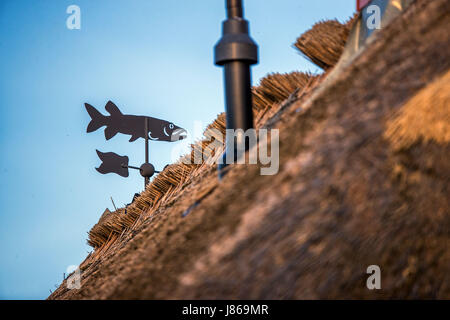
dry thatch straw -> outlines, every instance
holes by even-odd
[[[300,36],[294,45],[303,55],[315,64],[325,70],[326,70],[334,66],[338,61],[343,51],[353,24],[357,16],[355,15],[343,24],[336,20],[329,20],[318,22],[309,30]]]
[[[126,208],[119,209],[106,215],[104,214],[100,220],[89,232],[88,244],[97,249],[105,245],[114,234],[119,235],[126,229],[130,228],[135,224],[139,217],[151,207],[155,205],[160,199],[176,187],[184,182],[186,178],[192,170],[192,167],[187,166],[180,162],[167,167],[157,176],[153,180],[135,201]]]
[[[433,141],[437,143],[444,144],[450,142],[450,71],[435,80],[419,92],[404,105],[399,112],[395,114],[394,118],[388,122],[387,129],[385,133],[385,137],[390,140],[395,150],[406,149],[418,142],[424,142]]]
[[[118,223],[118,219],[122,213],[124,215],[124,209],[119,209],[113,212],[108,212],[110,211],[106,209],[99,221],[89,232],[88,244],[95,248],[101,247],[102,245],[106,243],[114,232],[118,233],[123,229],[120,223]]]
[[[292,72],[284,74],[276,73],[269,74],[265,77],[261,79],[259,86],[253,87],[253,106],[255,111],[258,112],[272,106],[273,104],[281,102],[288,98],[290,94],[294,92],[298,88],[303,88],[308,85],[308,84],[314,76],[308,73],[298,72]]]
[[[204,162],[203,156],[206,154],[213,156],[214,152],[213,144],[217,139],[222,145],[224,140],[220,138],[225,136],[226,122],[225,113],[220,113],[217,117],[210,125],[208,125],[203,134],[204,139],[200,140],[193,144],[191,144],[190,162],[199,165]]]

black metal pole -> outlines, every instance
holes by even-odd
[[[141,171],[143,170],[142,166],[140,167],[133,166],[127,165],[122,165],[122,168],[126,168],[133,169]],[[154,170],[151,172],[156,173],[160,173],[161,171]],[[152,166],[154,165],[148,164]],[[147,168],[150,166],[146,166]],[[146,170],[147,172],[150,170]]]
[[[226,112],[227,129],[240,129],[247,130],[253,128],[252,96],[251,93],[251,77],[248,63],[241,61],[233,61],[226,64],[224,68],[225,86]]]
[[[148,142],[149,144],[148,132],[149,122],[148,124],[148,119],[146,116],[145,121],[145,162],[146,164],[149,163],[149,147]],[[144,188],[145,190],[145,188],[149,182],[149,177],[144,177],[144,183],[145,183]]]
[[[242,1],[240,0],[231,0],[227,1],[226,0],[227,12],[227,17],[230,18],[238,17],[243,18],[243,10]]]
[[[251,94],[251,75],[250,66],[258,62],[258,48],[256,44],[249,35],[249,30],[248,23],[243,17],[243,13],[242,0],[226,0],[227,18],[223,23],[223,36],[216,45],[214,50],[215,58],[215,64],[219,66],[224,66],[224,79],[227,129],[243,129],[244,131],[253,128],[252,95]],[[227,144],[226,152],[235,152],[236,141],[231,145]],[[227,164],[219,166],[219,170],[223,169]]]
[[[122,165],[122,168],[127,168],[131,169],[140,170],[140,168],[135,166],[126,165]]]

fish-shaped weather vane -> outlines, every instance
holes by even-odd
[[[87,133],[95,131],[104,126],[106,126],[105,132],[104,130],[106,140],[109,140],[118,133],[129,135],[131,135],[130,142],[132,142],[140,138],[144,138],[148,137],[150,140],[172,142],[181,140],[186,138],[186,130],[168,121],[146,116],[124,115],[114,103],[109,100],[104,109],[111,115],[109,117],[102,114],[90,104],[86,103],[85,104],[86,109],[92,119],[87,128]],[[145,131],[145,120],[148,120],[148,129]]]
[[[100,166],[95,169],[100,173],[104,174],[111,173],[115,173],[123,177],[129,177],[128,169],[134,169],[139,170],[141,174],[145,179],[145,186],[149,182],[149,178],[155,173],[159,173],[149,161],[149,149],[148,144],[149,140],[158,141],[174,142],[186,138],[187,134],[186,130],[176,125],[171,122],[147,116],[124,115],[112,101],[108,101],[104,109],[111,115],[107,116],[102,114],[90,104],[85,103],[85,107],[91,118],[87,128],[88,133],[93,132],[106,125],[104,133],[106,140],[109,140],[118,133],[126,134],[131,136],[129,141],[132,142],[140,138],[145,138],[145,163],[138,167],[130,166],[128,157],[119,155],[112,152],[101,152],[97,150],[97,154],[102,162]]]

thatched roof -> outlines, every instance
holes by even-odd
[[[326,70],[334,66],[338,61],[343,51],[352,26],[357,17],[356,15],[345,23],[341,23],[337,20],[327,20],[316,23],[311,29],[300,36],[294,45],[304,56],[318,66],[325,70]]]
[[[255,111],[260,112],[268,107],[281,102],[288,98],[295,90],[307,87],[316,76],[314,76],[308,73],[298,72],[293,72],[284,74],[276,73],[269,74],[260,80],[259,86],[253,87],[253,100]]]
[[[99,248],[81,264],[82,286],[80,290],[68,290],[64,284],[51,295],[50,299],[141,298],[202,298],[283,299],[341,298],[450,298],[450,283],[448,279],[450,208],[448,193],[450,179],[447,96],[442,90],[447,88],[450,57],[448,1],[444,0],[418,0],[378,36],[374,42],[331,82],[322,81],[328,74],[306,81],[301,74],[271,76],[260,84],[273,88],[265,91],[262,107],[256,107],[256,126],[280,129],[280,172],[273,176],[261,176],[258,166],[233,166],[220,182],[214,166],[203,164],[187,167],[178,163],[166,168],[130,207],[131,221],[115,218],[117,222],[103,224],[110,232]],[[380,265],[382,276],[382,290],[368,290],[365,285],[367,266]],[[280,102],[299,83],[309,83]],[[223,114],[222,119],[212,126],[223,128]],[[285,78],[294,83],[286,90]],[[430,100],[438,106],[432,111]]]

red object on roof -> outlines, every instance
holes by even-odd
[[[357,10],[360,11],[372,1],[370,0],[357,0]]]

